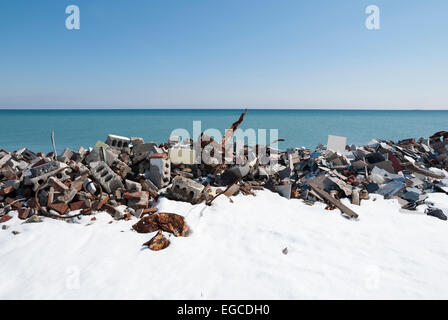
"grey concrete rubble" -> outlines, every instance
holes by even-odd
[[[171,163],[166,153],[153,153],[149,158],[150,169],[149,167],[149,178],[156,187],[160,189],[169,185],[170,181],[171,167]]]
[[[171,188],[168,189],[167,197],[177,200],[189,202],[194,204],[200,202],[205,186],[192,180],[181,176],[176,176],[173,180]]]
[[[99,211],[106,211],[115,219],[128,219],[132,216],[142,219],[157,212],[156,206],[159,197],[196,204],[201,203],[211,206],[217,197],[226,197],[231,200],[235,195],[256,196],[256,190],[268,189],[287,199],[300,199],[309,205],[318,202],[325,202],[329,210],[339,209],[342,215],[351,219],[363,218],[355,210],[375,194],[398,202],[404,210],[416,210],[442,220],[447,220],[447,212],[433,206],[428,200],[428,195],[435,192],[448,193],[448,132],[441,131],[427,138],[401,140],[397,142],[375,139],[363,146],[348,145],[345,137],[329,136],[327,145],[319,145],[313,150],[303,148],[290,148],[285,151],[277,150],[270,145],[244,146],[244,152],[237,154],[235,148],[224,151],[223,146],[234,145],[232,131],[228,131],[221,141],[216,141],[202,133],[196,141],[170,136],[167,143],[146,142],[138,137],[130,138],[109,134],[105,141],[98,141],[93,148],[72,150],[68,148],[55,157],[53,153],[35,153],[25,148],[11,152],[0,150],[0,213],[1,221],[12,219],[8,212],[18,210],[18,218],[28,222],[42,221],[42,216],[61,220],[70,219],[78,215],[91,215]],[[236,130],[245,118],[246,112],[229,129]],[[235,160],[230,163],[216,161],[219,156]],[[202,155],[202,149],[214,149],[214,154]],[[166,213],[159,216],[167,219]]]
[[[105,143],[113,148],[117,149],[121,149],[129,147],[130,141],[131,141],[130,138],[110,134],[107,138]]]
[[[124,188],[123,184],[119,176],[114,172],[112,170],[106,163],[102,162],[93,162],[89,164],[90,170],[91,168],[91,173],[95,179],[99,182],[106,192],[111,193],[118,188]]]

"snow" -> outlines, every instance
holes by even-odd
[[[85,216],[74,224],[45,218],[43,223],[23,224],[14,212],[14,218],[0,225],[9,225],[8,230],[0,230],[0,299],[367,299],[448,299],[448,251],[447,222],[424,215],[424,206],[413,212],[402,210],[396,200],[384,200],[380,195],[370,195],[370,200],[363,200],[360,206],[353,206],[344,198],[343,203],[357,212],[360,217],[358,221],[346,220],[338,210],[326,211],[321,203],[309,206],[296,199],[288,200],[268,191],[257,191],[256,197],[239,195],[233,198],[233,204],[224,196],[218,197],[211,207],[161,199],[158,205],[160,212],[171,212],[184,215],[193,232],[188,238],[170,237],[171,245],[165,250],[154,252],[141,245],[156,234],[138,234],[130,229],[137,219],[116,222],[106,213],[97,213],[95,222]],[[438,193],[429,195],[429,200],[448,214],[448,195]],[[281,252],[286,246],[289,250],[286,256]],[[13,230],[20,231],[18,235],[11,234]]]

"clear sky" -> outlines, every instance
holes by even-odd
[[[448,0],[161,0],[38,0],[0,0],[0,108],[173,108],[186,107],[209,108],[313,108],[448,108]],[[365,27],[366,7],[373,4],[380,8],[380,30],[369,30]],[[67,30],[65,8],[73,3],[80,8],[80,30]]]

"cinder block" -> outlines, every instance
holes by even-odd
[[[129,138],[116,135],[109,134],[105,143],[111,147],[116,149],[120,149],[120,150],[124,148],[128,148],[130,144],[131,140]]]
[[[171,195],[178,200],[185,201],[193,203],[197,202],[200,198],[203,191],[205,187],[203,185],[192,180],[181,176],[177,176],[173,179],[173,183],[170,189]]]
[[[150,163],[149,178],[154,184],[158,189],[165,187],[170,183],[171,171],[171,163],[166,154],[162,153],[157,153],[150,156]]]
[[[92,162],[88,165],[91,169],[91,173],[95,178],[99,182],[106,192],[110,193],[114,192],[117,188],[124,188],[120,177],[112,171],[112,170],[106,163],[102,162]]]
[[[29,171],[26,175],[24,181],[26,185],[33,185],[33,191],[36,191],[38,187],[44,188],[49,185],[47,181],[51,176],[55,176],[61,181],[65,181],[71,178],[67,174],[72,170],[65,164],[60,162],[54,161],[49,162],[33,168],[29,169]],[[58,171],[63,168],[67,168],[65,170]]]

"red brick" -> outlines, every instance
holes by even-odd
[[[26,219],[27,219],[31,210],[32,209],[26,208],[22,208],[18,210],[18,215],[19,219],[25,220]]]
[[[53,203],[49,205],[48,206],[48,207],[63,215],[69,211],[69,208],[67,204],[63,203]]]
[[[5,215],[0,218],[0,223],[3,223],[9,221],[12,217],[8,215]]]
[[[73,211],[82,209],[86,208],[85,201],[83,200],[79,201],[78,201],[70,203],[70,210]]]
[[[0,195],[6,195],[14,191],[14,187],[12,186],[8,186],[6,187],[5,187],[1,189],[0,190]]]

